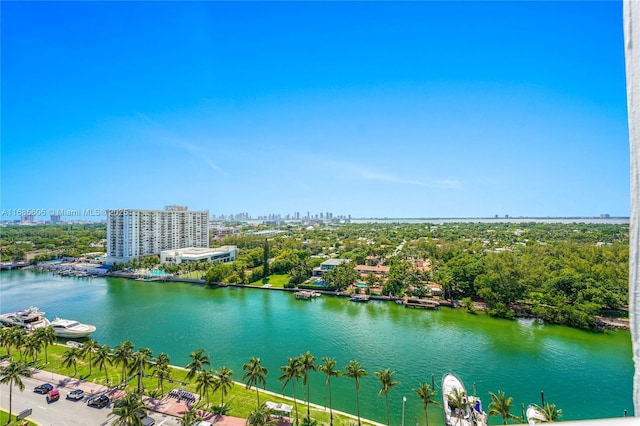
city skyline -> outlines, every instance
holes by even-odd
[[[291,2],[122,2],[108,3],[2,2],[2,211],[39,210],[99,211],[112,208],[159,209],[170,203],[222,215],[248,212],[252,217],[326,212],[353,217],[427,218],[446,217],[568,217],[629,216],[629,162],[621,4],[617,2],[337,2],[315,3]]]

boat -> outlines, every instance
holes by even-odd
[[[357,302],[368,302],[369,300],[369,295],[363,294],[353,294],[349,299],[350,301]]]
[[[445,425],[448,426],[487,426],[488,416],[483,410],[481,399],[478,397],[468,395],[462,381],[452,373],[448,373],[443,377],[442,384],[442,389]],[[458,407],[452,406],[449,397],[456,399],[456,395],[461,396],[462,402],[465,406],[462,410]]]
[[[32,306],[21,311],[4,314],[0,315],[0,323],[6,326],[19,327],[28,330],[33,330],[39,328],[50,326],[49,320],[44,317],[45,312],[41,312],[37,307]]]
[[[301,290],[296,292],[295,293],[295,297],[299,299],[309,300],[310,299],[321,296],[321,293],[314,291]]]
[[[539,407],[531,403],[527,408],[526,413],[527,422],[531,426],[538,424],[547,422],[546,416],[541,412]]]
[[[86,337],[95,331],[96,327],[92,325],[83,324],[78,321],[58,318],[50,323],[53,328],[55,333],[57,337],[70,338],[79,338]]]
[[[408,298],[404,303],[405,307],[413,308],[428,309],[437,309],[439,306],[439,302],[431,299],[412,298]]]

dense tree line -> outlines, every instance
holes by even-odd
[[[29,226],[11,225],[0,228],[0,253],[2,261],[24,260],[27,252],[44,251],[43,261],[52,257],[59,257],[63,256],[78,257],[85,253],[105,251],[100,242],[106,238],[106,224],[93,224],[71,225],[63,225],[37,225]]]

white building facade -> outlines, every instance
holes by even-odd
[[[238,251],[237,246],[222,246],[215,248],[195,248],[193,247],[178,249],[163,250],[160,254],[160,262],[175,265],[186,262],[200,262],[209,261],[214,263],[225,262],[231,262],[236,260]]]
[[[169,206],[162,210],[146,210],[130,209],[108,210],[107,215],[107,256],[106,263],[123,262],[144,256],[159,255],[163,250],[178,249],[189,247],[209,247],[208,230],[208,211],[188,211],[186,207],[174,206]]]

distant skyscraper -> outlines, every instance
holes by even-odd
[[[57,224],[61,222],[61,216],[59,215],[55,215],[51,214],[50,217],[50,222],[53,224]]]
[[[159,255],[162,250],[175,249],[190,247],[209,247],[208,232],[208,211],[191,212],[182,206],[168,206],[163,210],[146,210],[128,209],[108,210],[107,215],[107,263],[120,262],[125,262],[131,259],[151,255]]]

